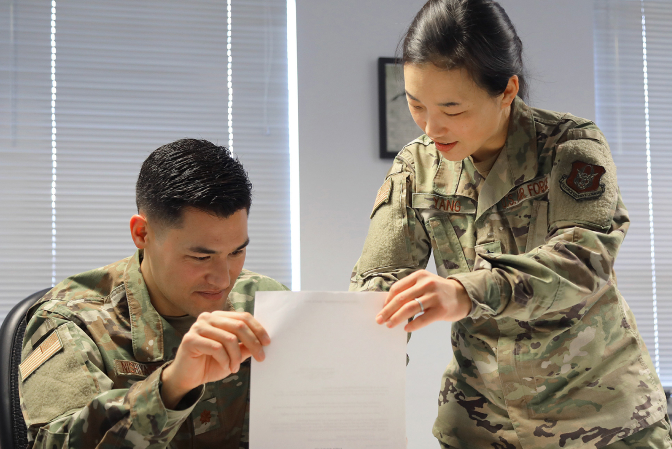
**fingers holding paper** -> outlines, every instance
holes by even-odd
[[[270,344],[270,337],[258,321],[249,313],[215,311],[202,313],[184,336],[180,345],[173,363],[166,367],[162,375],[162,396],[166,406],[174,405],[189,391],[205,383],[219,380],[239,370],[241,363],[251,356],[261,362],[265,358],[263,347]]]
[[[396,282],[391,288],[386,299],[385,305],[376,318],[378,324],[385,324],[391,328],[396,326],[419,314],[422,314],[406,325],[404,329],[408,332],[417,330],[435,321],[458,321],[466,317],[471,309],[471,300],[460,282],[450,279],[446,279],[425,270],[420,270]]]

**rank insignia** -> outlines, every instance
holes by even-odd
[[[598,165],[594,165],[579,161],[573,161],[570,175],[563,175],[560,180],[560,186],[563,191],[577,201],[581,201],[598,198],[605,192],[605,185],[600,182],[602,176],[606,171],[604,167]]]

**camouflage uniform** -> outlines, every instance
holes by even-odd
[[[605,138],[593,122],[570,115],[530,108],[517,97],[513,106],[506,144],[485,180],[469,158],[455,163],[442,158],[426,135],[407,145],[397,156],[376,199],[365,246],[351,278],[351,290],[388,290],[393,282],[426,267],[432,250],[439,275],[461,281],[473,303],[469,317],[453,324],[451,339],[454,355],[442,379],[437,420],[433,432],[444,447],[547,448],[600,447],[632,436],[655,423],[661,427],[666,446],[670,447],[665,396],[631,311],[617,288],[613,263],[630,222],[616,183],[616,170]]]
[[[217,446],[217,448],[248,448],[249,379],[250,367],[249,360],[242,364],[239,372],[191,391],[174,410],[165,409],[160,394],[160,377],[163,369],[175,356],[181,337],[153,307],[140,269],[141,251],[135,255],[105,267],[68,278],[55,287],[31,309],[24,342],[20,389],[22,409],[34,447],[116,448],[121,447],[148,448],[184,448]],[[288,290],[283,285],[267,277],[243,269],[229,296],[229,310],[253,312],[255,291]],[[31,365],[29,354],[55,353],[40,364],[41,359]]]

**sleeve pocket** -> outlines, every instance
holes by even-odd
[[[389,194],[389,201],[382,203],[376,207],[371,219],[368,233],[358,265],[358,273],[361,277],[372,271],[383,269],[410,267],[417,265],[412,256],[412,248],[407,216],[406,183],[407,173],[391,175],[391,189]]]
[[[69,327],[75,324],[63,324],[56,329],[64,348],[45,361],[20,384],[24,417],[28,426],[47,423],[59,416],[86,406],[100,392],[88,368],[81,352],[76,347]]]

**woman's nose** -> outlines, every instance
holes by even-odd
[[[444,122],[438,118],[431,115],[428,115],[425,126],[425,134],[432,138],[436,138],[440,137],[445,136],[447,132],[447,128]]]

